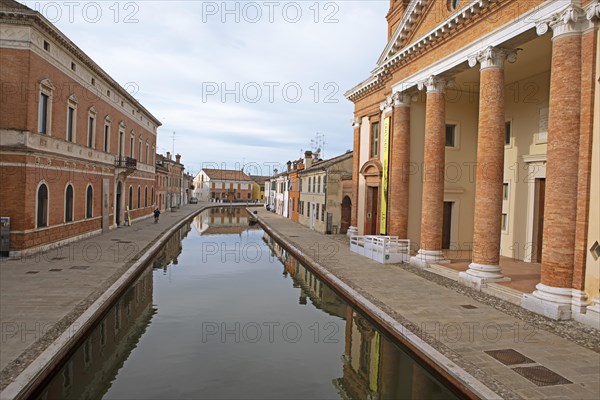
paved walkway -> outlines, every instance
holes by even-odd
[[[194,205],[189,204],[173,212],[168,211],[161,214],[159,223],[155,224],[152,217],[133,222],[132,226],[119,228],[43,253],[20,259],[0,259],[0,388],[4,388],[64,330],[82,313],[143,254],[145,250],[171,227],[211,203],[202,203]]]
[[[496,298],[459,285],[446,278],[406,265],[383,265],[352,253],[340,237],[322,235],[267,211],[259,210],[258,215],[264,224],[294,247],[305,254],[305,258],[328,271],[401,324],[444,356],[502,398],[547,398],[600,399],[600,337],[598,331],[572,321],[553,321]],[[519,354],[504,354],[503,360],[517,362],[512,365],[506,365],[485,352],[511,349],[528,358],[519,360]],[[537,384],[521,375],[518,371],[537,377]],[[556,381],[561,377],[567,379],[570,383]],[[561,376],[552,376],[544,368]]]

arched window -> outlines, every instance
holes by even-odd
[[[148,189],[146,185],[144,195],[144,207],[147,207],[148,205]]]
[[[37,196],[37,213],[36,226],[39,228],[48,226],[48,190],[47,185],[43,183],[38,187]]]
[[[137,193],[137,208],[139,209],[141,205],[141,188],[142,187],[138,186]]]
[[[132,186],[130,186],[129,191],[128,206],[129,210],[132,210],[133,206],[133,190]]]
[[[87,188],[86,193],[86,218],[92,218],[93,216],[93,188],[90,184]]]
[[[65,202],[64,221],[67,222],[72,222],[73,220],[73,209],[74,205],[73,198],[73,186],[70,184],[68,184],[65,191]]]

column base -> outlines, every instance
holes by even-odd
[[[410,258],[410,264],[417,267],[424,268],[431,264],[446,264],[451,262],[448,260],[444,259],[443,252],[439,250],[419,250],[416,256]]]
[[[572,289],[568,288],[559,288],[548,286],[541,283],[536,285],[536,290],[531,294],[524,294],[521,302],[521,306],[528,310],[545,316],[555,320],[567,320],[571,319],[572,315],[571,305],[572,301]]]
[[[358,228],[353,226],[351,226],[348,228],[347,235],[348,237],[355,236],[359,235],[358,234]]]
[[[512,280],[508,277],[505,277],[502,273],[500,265],[486,265],[474,263],[470,263],[468,271],[460,272],[459,275],[458,282],[463,285],[467,286],[480,291],[482,287],[485,287],[486,283],[493,282],[508,282]]]
[[[574,313],[573,315],[575,320],[581,323],[592,327],[596,329],[600,330],[600,298],[595,298],[591,303],[586,309],[586,313]]]

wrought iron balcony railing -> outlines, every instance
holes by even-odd
[[[118,157],[118,155],[115,159],[115,167],[118,168],[124,168],[130,170],[135,170],[137,167],[137,160],[133,158],[129,157],[123,157],[125,156]]]

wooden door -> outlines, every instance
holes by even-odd
[[[450,249],[451,240],[452,218],[452,212],[453,202],[444,202],[443,217],[442,247],[444,249]]]

